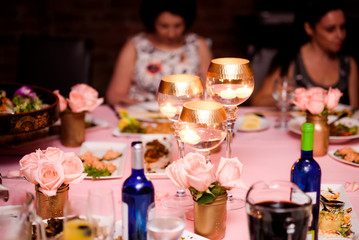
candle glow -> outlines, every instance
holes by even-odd
[[[186,143],[192,144],[194,145],[200,142],[200,137],[195,131],[191,129],[187,126],[186,125],[186,129],[180,131],[179,134],[180,137],[183,142]]]
[[[170,118],[175,116],[177,112],[177,108],[173,106],[169,103],[167,103],[167,105],[160,107],[160,111],[167,117]]]
[[[246,98],[251,95],[252,91],[252,89],[245,86],[246,87],[241,87],[234,90],[230,87],[226,88],[226,89],[221,91],[219,94],[221,98],[226,99],[232,99],[237,97],[240,98]]]

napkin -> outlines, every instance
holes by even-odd
[[[358,182],[346,182],[344,186],[345,190],[348,192],[353,192],[359,190],[359,186]]]

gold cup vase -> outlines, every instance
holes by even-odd
[[[35,188],[36,196],[36,204],[37,214],[43,219],[45,219],[57,217],[62,217],[64,216],[63,211],[65,203],[68,199],[69,186],[68,184],[64,184],[60,186],[60,187],[57,191],[55,196],[48,196],[43,193],[38,189],[39,187],[37,184]]]
[[[306,117],[306,121],[314,124],[313,145],[313,156],[317,157],[326,155],[328,151],[329,139],[329,135],[330,129],[328,123],[328,116],[326,115],[321,116],[309,114],[309,112]]]
[[[64,146],[71,147],[79,147],[85,140],[85,112],[73,113],[75,112],[65,112],[61,113],[61,129],[60,136],[61,142]]]
[[[194,229],[195,233],[210,239],[215,240],[223,239],[225,235],[226,230],[227,208],[227,194],[217,197],[213,202],[199,205],[195,202],[194,211]]]

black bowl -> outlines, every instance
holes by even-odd
[[[0,90],[6,91],[6,98],[12,99],[13,95],[17,89],[25,85],[31,87],[44,104],[48,104],[48,106],[42,109],[34,111],[22,113],[10,114],[0,114],[0,135],[10,135],[27,133],[39,130],[48,127],[58,120],[59,116],[59,101],[57,96],[51,91],[44,88],[32,85],[17,83],[0,82]]]

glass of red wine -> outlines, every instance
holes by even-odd
[[[247,194],[246,199],[246,206],[251,240],[266,239],[272,239],[295,240],[306,239],[308,228],[308,224],[310,220],[312,207],[311,202],[311,198],[307,195],[295,184],[287,181],[273,181],[268,183],[264,182],[258,182],[252,185]]]

